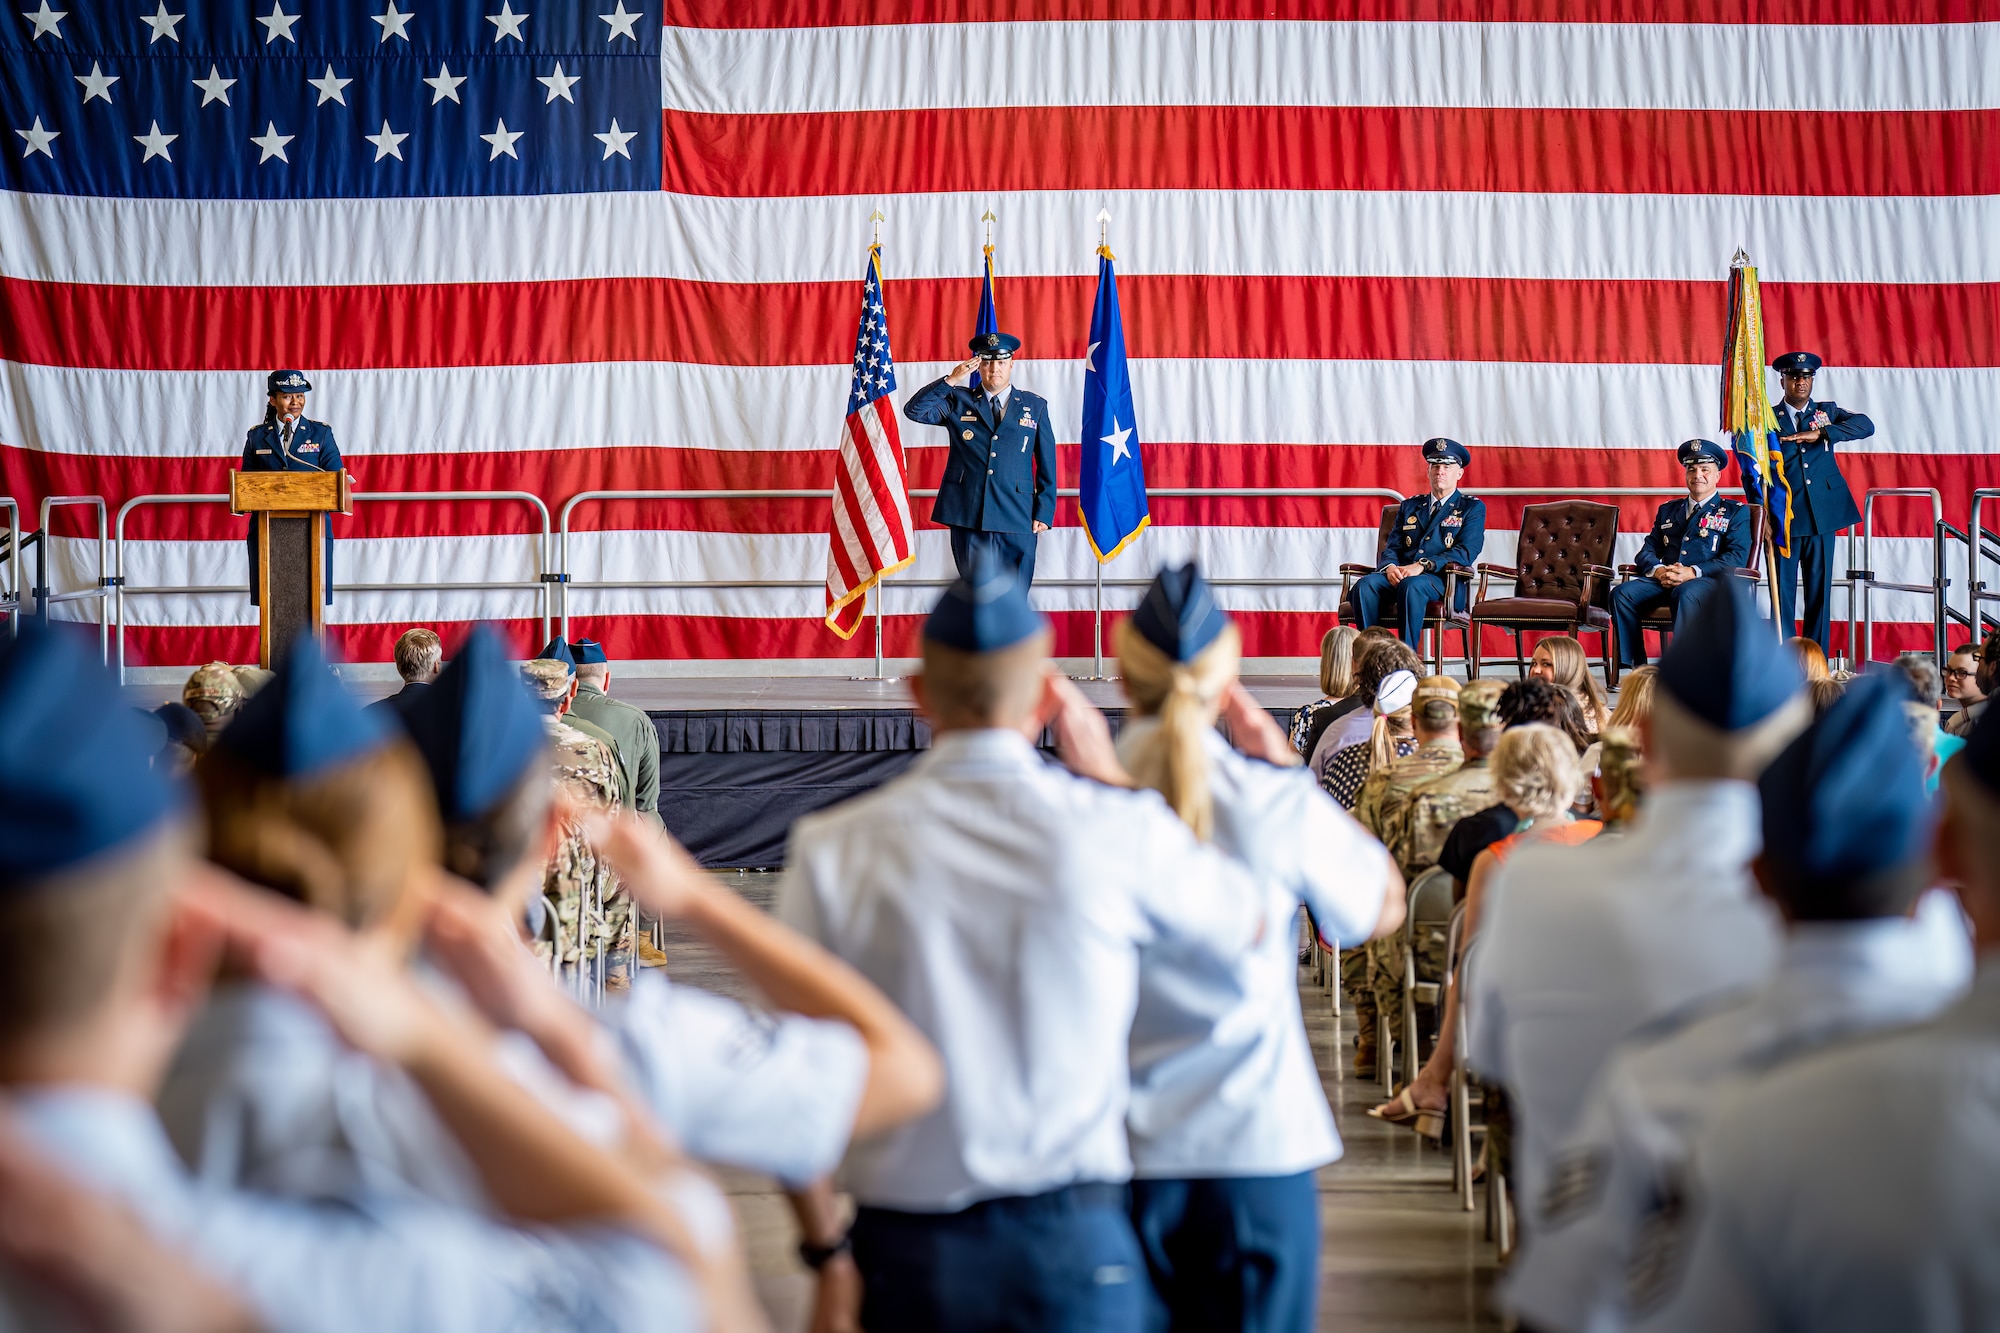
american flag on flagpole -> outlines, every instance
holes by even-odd
[[[852,383],[836,467],[830,520],[825,623],[843,639],[852,637],[862,621],[867,591],[884,576],[908,566],[913,558],[913,526],[909,508],[905,462],[895,411],[889,400],[897,385],[881,289],[879,244],[870,247],[854,353]]]

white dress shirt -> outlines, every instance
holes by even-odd
[[[1507,1087],[1514,1118],[1514,1169],[1520,1199],[1540,1199],[1551,1153],[1571,1130],[1587,1089],[1615,1045],[1644,1025],[1726,992],[1745,989],[1767,977],[1776,960],[1779,934],[1777,915],[1755,890],[1748,864],[1762,846],[1757,788],[1746,781],[1669,782],[1654,791],[1625,834],[1572,847],[1529,844],[1507,859],[1490,882],[1480,928],[1480,962],[1467,982],[1466,1033],[1470,1068]],[[1522,1209],[1522,1231],[1532,1230],[1533,1213]]]
[[[845,1153],[868,1074],[868,1051],[859,1034],[846,1023],[791,1014],[771,1015],[692,986],[677,986],[654,971],[638,978],[628,999],[605,1010],[605,1023],[617,1038],[627,1076],[636,1092],[692,1158],[765,1173],[793,1186],[808,1183],[833,1171]]]
[[[1822,1333],[1991,1328],[2000,1320],[2000,959],[1988,952],[1968,998],[1928,1024],[1803,1058],[1727,1099],[1695,1142],[1691,1205],[1659,1244],[1669,1257],[1658,1308],[1634,1324],[1641,1329],[1731,1333],[1740,1330],[1810,1329]]]
[[[1211,954],[1215,967],[1235,961],[1257,941],[1268,889],[1221,853],[1199,844],[1156,794],[1105,787],[1048,764],[1017,731],[944,732],[903,776],[864,796],[795,823],[778,907],[781,918],[831,949],[879,986],[936,1046],[948,1072],[945,1101],[933,1113],[851,1148],[845,1178],[862,1204],[919,1212],[953,1212],[985,1198],[1032,1195],[1080,1182],[1127,1180],[1132,1172],[1125,1125],[1130,1088],[1127,1062],[1142,946],[1173,942]]]
[[[195,1181],[177,1159],[151,1108],[134,1098],[100,1089],[76,1087],[10,1091],[5,1097],[24,1134],[73,1178],[126,1202],[154,1236],[239,1295],[274,1333],[348,1333],[359,1329],[487,1332],[495,1330],[695,1329],[708,1323],[687,1275],[651,1245],[605,1229],[518,1229],[471,1212],[421,1200],[363,1195],[335,1204],[243,1192]],[[27,1292],[0,1281],[0,1330],[47,1330],[46,1311]]]
[[[1642,1239],[1681,1198],[1693,1140],[1724,1094],[1814,1049],[1864,1033],[1925,1021],[1963,993],[1969,944],[1960,921],[1957,941],[1945,940],[1927,919],[1803,923],[1789,928],[1776,971],[1761,988],[1654,1038],[1636,1038],[1613,1055],[1593,1087],[1575,1129],[1554,1159],[1547,1198],[1521,1202],[1538,1213],[1532,1236],[1507,1272],[1504,1301],[1509,1311],[1538,1330],[1608,1333],[1624,1328],[1630,1312],[1654,1296],[1663,1271],[1644,1262]]]
[[[1161,1178],[1294,1175],[1339,1158],[1341,1147],[1304,1028],[1296,981],[1296,918],[1302,900],[1329,939],[1365,941],[1379,922],[1391,866],[1386,850],[1300,768],[1280,768],[1243,756],[1211,729],[1205,735],[1215,822],[1213,844],[1267,879],[1263,938],[1256,948],[1229,964],[1201,948],[1163,940],[1142,952],[1139,1004],[1131,1035],[1132,1103],[1128,1118],[1135,1177]],[[1118,740],[1121,757],[1128,760],[1158,727],[1157,719],[1130,720]]]

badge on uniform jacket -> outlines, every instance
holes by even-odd
[[[1419,521],[1416,517],[1412,516],[1405,521],[1404,528],[1415,528]]]
[[[1726,530],[1728,523],[1728,517],[1720,513],[1713,513],[1703,518],[1699,529],[1702,534],[1710,534]]]
[[[1462,526],[1463,520],[1462,515],[1454,513],[1442,519],[1440,526],[1448,528]]]
[[[967,429],[962,432],[962,439],[969,441],[973,439],[973,430]]]
[[[1036,423],[1031,415],[1024,414],[1020,419],[1018,424],[1023,427],[1031,429],[1036,428]]]
[[[1829,426],[1831,423],[1829,415],[1823,411],[1819,411],[1814,414],[1811,424],[1815,428],[1823,428]]]
[[[300,453],[309,452],[317,452],[320,446],[315,442],[307,442],[295,445],[295,450]]]

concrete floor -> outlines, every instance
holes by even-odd
[[[1312,1045],[1346,1150],[1345,1158],[1319,1171],[1322,1231],[1320,1328],[1431,1333],[1500,1327],[1488,1311],[1487,1293],[1495,1273],[1493,1246],[1484,1241],[1480,1215],[1461,1212],[1450,1188],[1449,1159],[1409,1131],[1369,1119],[1364,1111],[1381,1100],[1379,1083],[1360,1083],[1351,1076],[1351,1036],[1331,1013],[1327,995],[1301,972],[1301,995]],[[811,1295],[810,1278],[794,1257],[794,1228],[784,1198],[766,1178],[726,1171],[723,1180],[746,1230],[755,1284],[778,1330],[803,1329]],[[671,928],[665,937],[669,973],[677,980],[748,999],[745,988],[709,948]],[[775,893],[776,875],[728,872],[721,877],[750,901],[768,909]]]

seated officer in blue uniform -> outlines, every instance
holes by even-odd
[[[1393,620],[1404,643],[1415,646],[1421,633],[1427,607],[1444,596],[1443,566],[1456,565],[1469,575],[1483,547],[1486,518],[1485,503],[1456,489],[1470,458],[1468,448],[1456,441],[1440,437],[1427,440],[1422,447],[1430,482],[1429,491],[1403,500],[1388,539],[1378,555],[1376,571],[1357,581],[1350,596],[1362,629]],[[1459,582],[1456,605],[1464,611],[1470,594],[1469,581]]]
[[[1719,480],[1730,455],[1716,443],[1698,439],[1681,443],[1677,455],[1685,470],[1688,496],[1660,505],[1653,526],[1634,561],[1639,575],[1612,589],[1611,604],[1622,668],[1636,667],[1647,662],[1641,616],[1663,605],[1671,607],[1677,624],[1703,601],[1730,569],[1747,566],[1751,552],[1751,513],[1747,506],[1718,494]]]
[[[1876,431],[1870,418],[1812,397],[1814,375],[1823,364],[1819,355],[1795,351],[1777,358],[1772,365],[1780,374],[1785,398],[1775,406],[1785,475],[1791,492],[1791,557],[1779,556],[1775,573],[1777,597],[1789,627],[1801,562],[1805,577],[1804,634],[1825,649],[1829,640],[1831,578],[1834,540],[1840,530],[1860,521],[1861,515],[1833,454],[1836,443],[1868,438]]]
[[[311,390],[311,383],[297,370],[272,371],[267,380],[268,404],[265,420],[247,433],[241,463],[243,471],[338,472],[344,465],[330,425],[304,418],[305,395]],[[258,601],[258,518],[253,514],[248,539],[252,605]],[[333,580],[332,533],[330,524],[326,531],[325,572],[325,601],[331,605]]]
[[[1058,482],[1055,443],[1047,400],[1011,385],[1011,362],[1021,340],[1004,332],[976,335],[969,344],[974,355],[912,396],[903,408],[912,422],[946,428],[950,452],[930,518],[950,528],[952,552],[960,577],[970,577],[976,549],[987,548],[1020,570],[1023,584],[1032,584],[1039,535],[1049,530],[1055,515]],[[975,392],[968,383],[975,368],[982,382]]]

